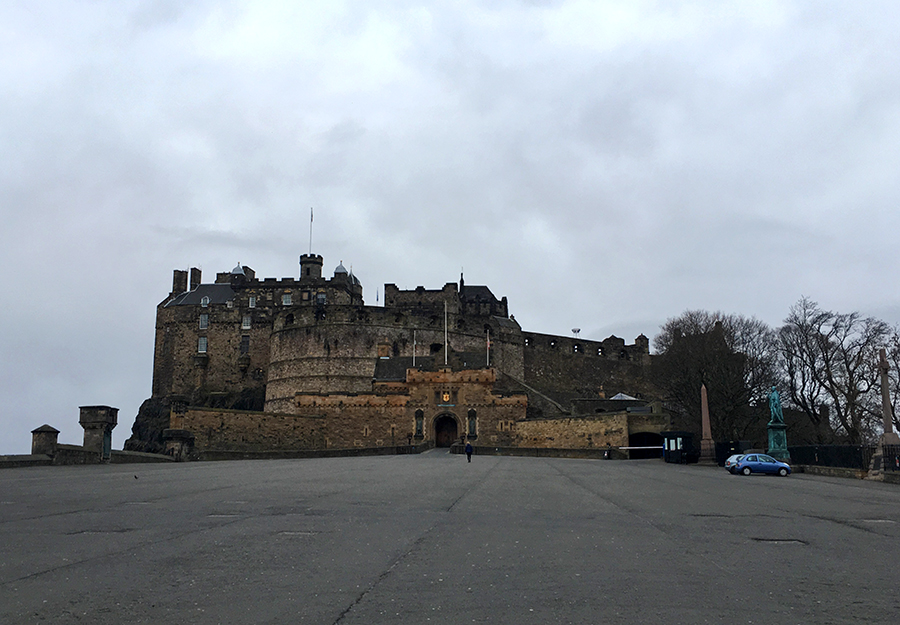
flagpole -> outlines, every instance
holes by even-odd
[[[313,206],[310,209],[310,223],[309,246],[309,254],[312,255],[312,247],[313,225]]]
[[[448,315],[447,308],[447,303],[445,300],[444,305],[444,335],[445,340],[444,351],[445,360],[444,365],[446,366],[448,363],[448,334],[447,319]]]

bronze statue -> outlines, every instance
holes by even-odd
[[[784,420],[780,398],[775,386],[774,385],[768,397],[771,419],[770,423],[780,424],[784,424]]]

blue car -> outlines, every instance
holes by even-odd
[[[739,473],[750,476],[753,473],[760,473],[778,475],[783,477],[791,474],[791,467],[787,464],[779,461],[769,455],[756,453],[751,453],[744,456],[737,461],[731,470],[734,473]]]

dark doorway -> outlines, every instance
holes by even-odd
[[[435,435],[435,445],[438,447],[449,447],[458,439],[458,430],[456,421],[452,416],[444,415],[437,418],[434,425]]]
[[[651,449],[631,449],[629,455],[630,459],[660,458],[662,455],[663,437],[658,433],[644,432],[631,434],[629,437],[629,447],[651,447]]]

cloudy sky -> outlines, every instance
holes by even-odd
[[[0,253],[5,284],[0,320],[0,453],[28,453],[31,430],[47,422],[62,431],[60,442],[81,443],[78,405],[107,404],[121,408],[113,446],[121,449],[141,401],[150,395],[155,306],[170,291],[173,269],[200,266],[208,278],[241,262],[263,277],[296,277],[298,254],[309,252],[309,208],[315,207],[314,252],[324,255],[327,272],[342,261],[364,282],[366,302],[374,305],[385,283],[437,288],[460,277],[509,297],[510,309],[525,330],[568,335],[577,326],[584,338],[651,336],[667,318],[694,307],[753,316],[777,326],[801,295],[841,312],[854,310],[900,322],[896,240],[900,227],[900,3],[892,1],[612,2],[560,1],[354,2],[122,0],[64,1],[17,0],[0,4]]]

